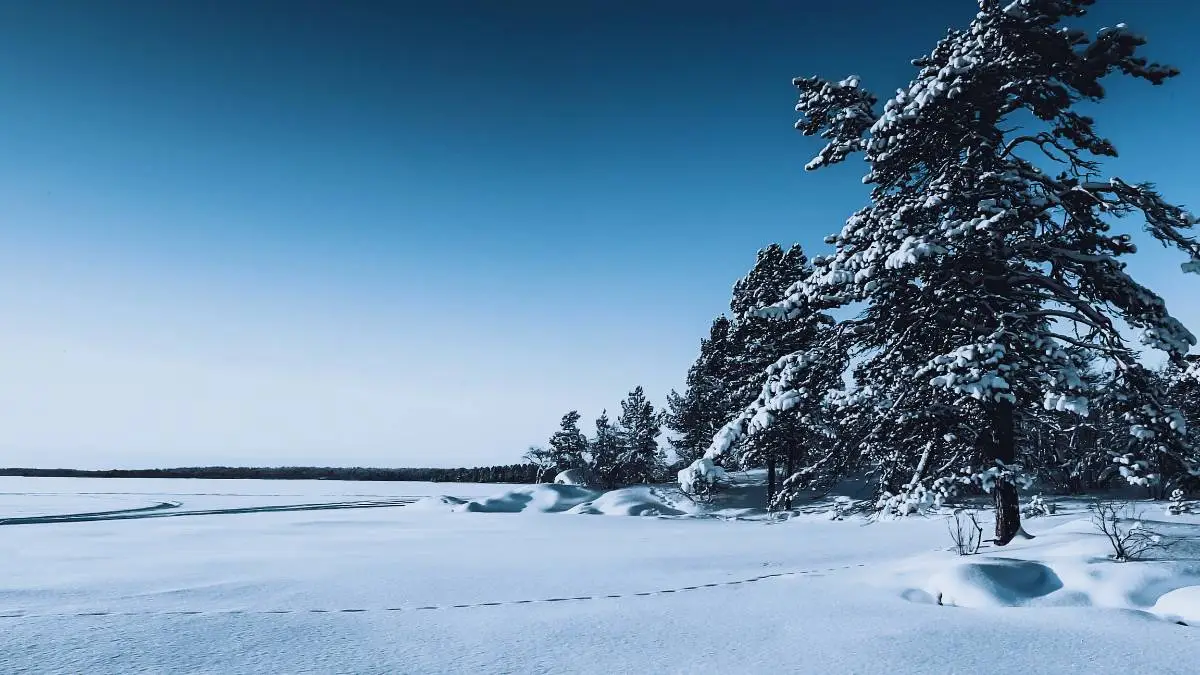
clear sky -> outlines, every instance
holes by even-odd
[[[712,317],[725,308],[730,287],[767,242],[800,242],[813,252],[864,199],[861,162],[807,175],[801,168],[819,146],[794,131],[792,76],[860,74],[866,87],[887,96],[913,75],[908,60],[927,51],[949,25],[966,25],[976,10],[971,0],[686,2],[573,0],[569,2],[194,2],[55,0],[0,5],[0,465],[85,468],[236,464],[439,466],[510,462],[553,431],[562,412],[578,407],[589,421],[639,383],[657,403],[681,382]],[[1186,0],[1101,0],[1092,24],[1126,22],[1152,39],[1147,53],[1185,72],[1162,88],[1122,83],[1096,115],[1123,155],[1112,167],[1129,180],[1154,180],[1171,200],[1200,207],[1195,122],[1200,95],[1200,54],[1194,42],[1200,4]],[[1179,271],[1180,255],[1147,245],[1131,271],[1164,294],[1176,314],[1200,334],[1200,292]]]

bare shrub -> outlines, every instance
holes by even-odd
[[[1178,542],[1178,539],[1170,539],[1146,526],[1142,519],[1142,512],[1133,508],[1131,504],[1115,501],[1100,500],[1091,505],[1092,516],[1091,521],[1098,531],[1105,535],[1113,550],[1113,558],[1119,562],[1140,560],[1152,551],[1166,549]]]
[[[957,554],[961,556],[977,554],[982,544],[983,529],[978,521],[977,510],[960,508],[954,510],[952,519],[948,519],[948,529]]]

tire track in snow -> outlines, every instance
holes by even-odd
[[[69,522],[73,520],[100,520],[137,517],[147,517],[152,513],[181,506],[180,502],[163,501],[152,505],[127,509],[69,514],[58,514],[39,516],[21,516],[5,518],[0,518],[0,525],[37,524],[35,523]]]
[[[651,591],[530,599],[406,607],[368,608],[263,609],[257,610],[236,609],[196,610],[89,611],[83,612],[39,613],[8,612],[0,614],[0,619],[127,616],[134,617],[197,615],[208,616],[309,614],[340,613],[412,613],[426,611],[447,611],[464,609],[548,603],[575,602],[654,596],[749,584],[776,578],[810,576],[824,576],[829,573],[866,567],[864,563],[857,564],[774,573],[743,579]]]
[[[368,500],[246,507],[234,507],[218,509],[186,510],[173,510],[182,505],[178,502],[164,502],[153,506],[115,511],[73,514],[21,517],[0,519],[0,526],[119,520],[127,520],[168,517],[307,511],[349,509],[383,508],[403,506],[419,501],[417,497],[399,497],[382,500]]]

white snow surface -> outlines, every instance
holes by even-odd
[[[129,495],[53,493],[18,494],[0,492],[0,519],[120,511],[151,507],[164,501],[151,496]]]
[[[563,485],[517,486],[393,483],[15,478],[0,480],[0,503],[24,513],[46,511],[32,497],[124,493],[113,498],[179,502],[182,508],[351,502],[429,496],[414,504],[385,508],[246,513],[13,525],[0,528],[0,671],[39,673],[693,673],[697,672],[962,673],[1191,673],[1200,650],[1200,546],[1192,539],[1149,562],[1113,563],[1079,502],[1059,501],[1057,514],[1025,522],[1033,538],[964,558],[951,554],[942,516],[873,523],[854,517],[830,522],[821,504],[783,519],[724,504],[701,508],[667,487],[642,486],[604,493]],[[1145,521],[1177,537],[1200,534],[1200,517],[1155,515]],[[588,517],[587,513],[652,517]]]
[[[536,512],[553,513],[565,511],[600,496],[600,492],[574,485],[554,484],[542,484],[529,486],[520,486],[492,496],[471,500],[445,496],[424,498],[417,507],[429,508],[443,505],[453,512],[506,513]]]
[[[1182,621],[1191,624],[1200,624],[1200,585],[1194,585],[1175,589],[1165,594],[1158,599],[1153,609],[1157,614]]]
[[[563,471],[557,474],[553,482],[558,484],[573,485],[587,485],[591,482],[585,470],[576,468]]]
[[[724,468],[716,465],[710,457],[701,457],[688,466],[677,472],[678,480],[681,489],[688,493],[694,493],[698,483],[703,482],[722,485],[728,483],[730,479]]]

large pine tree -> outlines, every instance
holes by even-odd
[[[904,488],[912,491],[939,479],[954,480],[963,465],[978,467],[973,480],[996,496],[996,543],[1005,545],[1021,528],[1015,488],[1020,422],[1035,406],[1088,415],[1083,374],[1069,348],[1086,348],[1112,369],[1123,416],[1134,438],[1145,442],[1116,458],[1128,481],[1145,484],[1155,480],[1145,453],[1163,453],[1192,468],[1200,461],[1181,433],[1183,421],[1118,327],[1118,320],[1138,330],[1144,343],[1179,359],[1197,340],[1167,312],[1163,299],[1128,276],[1120,258],[1136,250],[1128,235],[1110,233],[1116,217],[1140,214],[1151,237],[1188,253],[1185,271],[1200,271],[1200,245],[1187,233],[1197,219],[1166,201],[1149,184],[1102,177],[1098,158],[1117,154],[1111,142],[1096,133],[1093,120],[1075,110],[1079,102],[1098,102],[1106,96],[1100,80],[1115,72],[1159,84],[1178,72],[1136,55],[1144,40],[1121,25],[1090,36],[1061,23],[1084,15],[1092,0],[979,0],[980,11],[966,30],[951,30],[928,55],[914,61],[918,76],[877,112],[875,99],[854,77],[838,82],[799,77],[798,129],[806,135],[819,134],[829,141],[807,168],[815,169],[863,152],[872,202],[851,216],[840,233],[830,238],[835,253],[814,259],[815,271],[789,303],[866,304],[866,309],[843,330],[862,363],[857,370],[862,400],[859,451],[885,470],[907,478]],[[774,373],[772,388],[786,395],[788,372]]]

